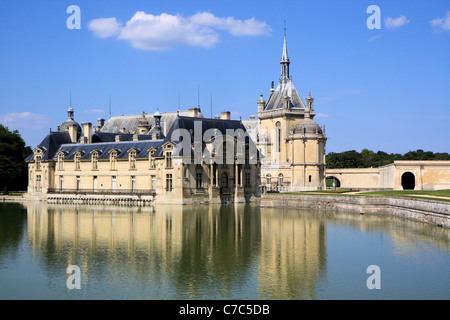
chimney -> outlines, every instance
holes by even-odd
[[[100,118],[96,121],[98,121],[98,130],[99,130],[104,126],[105,120],[105,119]]]
[[[138,134],[134,134],[133,137],[133,141],[139,141],[139,135]]]
[[[116,135],[115,138],[115,142],[120,142],[121,140],[121,135]]]
[[[83,123],[81,124],[82,126],[83,135],[86,139],[86,143],[92,143],[92,124],[90,123]]]
[[[78,138],[77,135],[77,129],[76,124],[73,124],[69,125],[69,133],[71,140],[72,143],[77,143]]]
[[[255,120],[255,116],[254,115],[250,115],[250,120]]]
[[[230,120],[231,113],[228,111],[224,111],[226,112],[222,112],[221,115],[221,119]]]
[[[191,117],[198,117],[198,113],[199,109],[197,108],[192,108],[188,110],[188,116]]]

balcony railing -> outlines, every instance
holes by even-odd
[[[101,195],[154,195],[156,194],[155,190],[151,189],[95,189],[97,190],[91,189],[69,189],[49,188],[47,193],[56,194],[78,194]]]
[[[232,189],[230,188],[223,187],[220,189],[220,193],[223,195],[231,195],[232,193]]]

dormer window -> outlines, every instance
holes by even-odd
[[[36,155],[35,159],[36,169],[38,171],[42,170],[41,169],[41,162],[42,156],[40,155]]]
[[[65,154],[63,152],[59,152],[58,155],[57,161],[58,165],[58,168],[60,171],[64,170],[64,158]]]
[[[94,151],[91,154],[92,170],[98,170],[98,152]]]
[[[172,152],[166,152],[166,168],[172,168]]]
[[[79,151],[75,152],[74,157],[75,166],[75,170],[81,170],[80,163],[80,159],[81,155]]]
[[[153,155],[154,155],[154,154],[156,150],[153,148],[151,148],[147,151],[149,151],[149,168],[152,169],[156,169],[156,160]]]
[[[110,170],[117,170],[117,151],[113,150],[110,153]]]
[[[136,168],[136,150],[130,150],[129,153],[129,166],[130,170],[135,170]]]

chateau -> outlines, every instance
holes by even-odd
[[[203,116],[199,107],[183,111],[147,114],[118,116],[98,120],[97,126],[93,127],[92,123],[76,123],[73,110],[70,105],[67,120],[48,134],[27,159],[29,166],[28,196],[34,198],[45,199],[50,202],[137,202],[176,203],[180,204],[199,203],[247,202],[257,200],[262,192],[274,190],[284,191],[316,190],[325,188],[325,132],[314,120],[313,98],[309,95],[305,104],[298,93],[290,76],[286,37],[284,41],[281,62],[281,75],[277,88],[272,87],[266,103],[262,95],[257,102],[259,117],[248,120],[231,120],[229,112],[222,112],[221,116],[209,119]]]
[[[182,112],[145,114],[134,116],[111,117],[105,124],[103,119],[99,119],[97,127],[93,128],[91,123],[78,124],[74,119],[74,111],[69,107],[67,120],[54,132],[50,132],[44,140],[35,148],[29,158],[29,177],[28,194],[33,197],[44,198],[51,202],[78,202],[85,203],[102,202],[175,203],[179,204],[198,203],[247,202],[260,197],[260,163],[257,150],[240,121],[230,119],[230,112],[224,112],[221,118],[210,119],[204,118],[199,108],[195,108]],[[164,133],[164,127],[170,129]],[[242,141],[240,149],[238,141]]]
[[[272,87],[267,101],[265,101],[262,94],[257,102],[258,110],[258,117],[244,122],[264,157],[261,162],[262,190],[291,191],[320,190],[326,188],[325,177],[325,149],[327,138],[325,134],[325,127],[321,128],[313,119],[315,115],[313,104],[314,100],[309,93],[305,104],[294,86],[289,70],[290,62],[288,55],[286,36],[285,35],[281,60],[281,75],[276,89]]]

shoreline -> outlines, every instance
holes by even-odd
[[[450,202],[438,201],[431,199],[423,199],[410,197],[353,195],[337,195],[319,194],[315,195],[309,194],[287,194],[280,193],[276,194],[263,194],[259,206],[264,207],[307,208],[310,209],[339,211],[350,212],[362,214],[386,214],[431,224],[447,228],[450,228]]]

